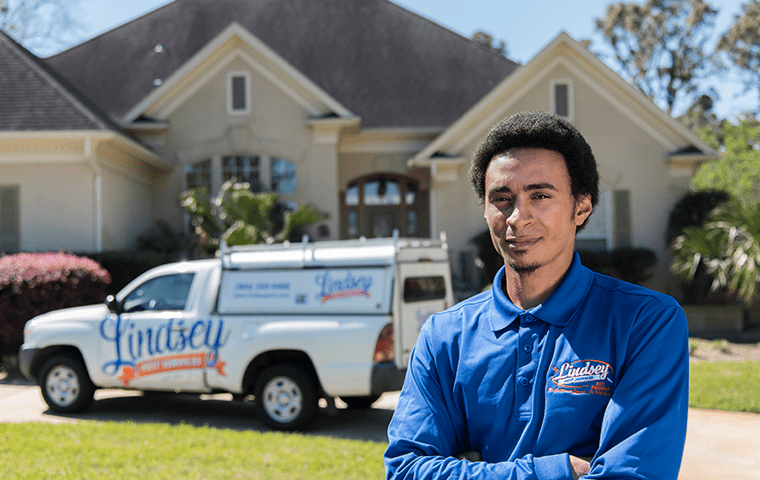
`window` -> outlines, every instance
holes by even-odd
[[[123,301],[123,310],[127,312],[173,310],[184,310],[193,280],[195,274],[190,273],[184,274],[170,275],[154,278],[145,282],[133,290]]]
[[[576,248],[579,250],[594,251],[606,251],[612,248],[611,233],[611,193],[607,190],[601,190],[599,201],[595,207],[585,226],[576,236]]]
[[[20,249],[20,218],[19,195],[19,186],[0,186],[0,252],[18,252]]]
[[[210,159],[185,166],[185,172],[187,183],[187,189],[205,187],[210,190],[212,189],[211,174],[211,160]]]
[[[431,276],[429,277],[409,277],[405,279],[403,292],[404,302],[408,303],[441,299],[445,298],[446,293],[444,277],[440,276]]]
[[[243,182],[251,184],[252,191],[260,191],[262,186],[260,171],[260,157],[257,155],[241,155],[239,156],[227,156],[222,159],[222,180],[225,182],[234,179],[238,182]]]
[[[572,97],[571,84],[570,80],[553,80],[551,83],[550,98],[552,111],[557,114],[572,120],[573,115],[572,108]]]
[[[250,94],[249,81],[250,75],[246,72],[230,72],[228,75],[228,113],[233,114],[246,114],[250,113]]]
[[[271,164],[270,168],[271,176],[271,190],[276,193],[284,194],[296,193],[296,167],[294,163],[278,158],[271,158]]]
[[[185,166],[186,185],[187,189],[206,187],[212,196],[219,191],[224,182],[234,179],[238,182],[250,183],[252,191],[257,192],[270,191],[281,195],[289,195],[297,193],[297,168],[296,164],[285,159],[255,154],[218,156]]]
[[[392,235],[394,230],[398,230],[401,236],[414,237],[427,237],[429,228],[427,224],[428,208],[426,191],[421,193],[418,180],[396,174],[375,174],[352,181],[342,193],[342,234],[343,238],[374,237],[387,237]]]

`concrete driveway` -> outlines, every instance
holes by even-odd
[[[267,431],[267,427],[257,419],[250,404],[231,401],[229,395],[199,395],[148,394],[117,390],[97,390],[94,404],[87,412],[75,415],[60,415],[49,411],[43,401],[38,388],[27,382],[0,381],[0,423],[17,422],[78,422],[87,420],[179,423],[245,430]],[[686,446],[679,480],[760,480],[760,415],[690,409]],[[371,409],[363,411],[346,410],[338,401],[338,411],[331,414],[323,408],[307,434],[387,443],[386,429],[395,407],[398,393],[387,393]]]

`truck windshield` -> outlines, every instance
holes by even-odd
[[[154,278],[145,282],[133,290],[125,299],[123,303],[125,312],[130,312],[150,310],[184,310],[194,275],[190,273],[185,273]]]

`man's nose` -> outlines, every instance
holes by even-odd
[[[516,202],[513,207],[506,220],[507,225],[512,227],[519,228],[525,225],[530,222],[531,218],[530,209],[522,202]]]

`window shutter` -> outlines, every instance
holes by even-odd
[[[19,196],[19,187],[15,186],[0,187],[0,251],[9,252],[17,252],[20,248],[20,219]]]
[[[242,111],[247,109],[246,94],[246,78],[243,76],[234,76],[232,79],[232,107],[233,111]]]
[[[613,224],[614,246],[616,248],[631,246],[632,240],[632,218],[630,194],[630,190],[615,190],[613,193]]]
[[[569,99],[568,84],[559,83],[554,85],[554,94],[555,106],[554,104],[556,114],[565,117],[569,117]]]

